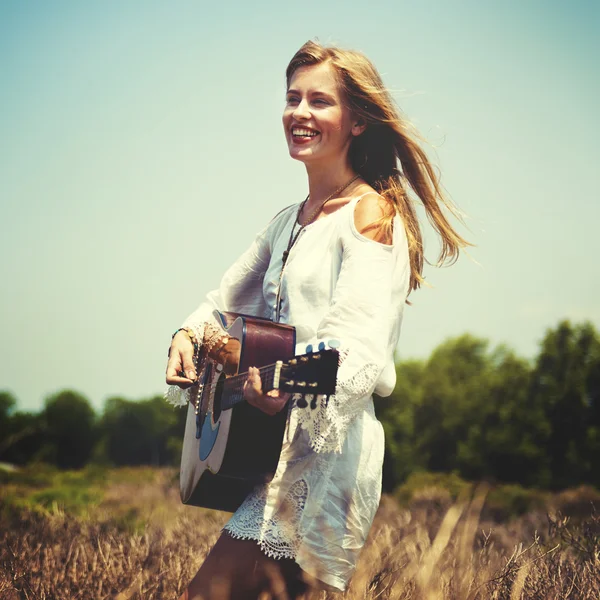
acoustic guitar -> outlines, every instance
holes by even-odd
[[[294,410],[303,410],[316,407],[316,395],[330,395],[334,393],[338,366],[338,353],[335,348],[325,349],[321,343],[318,351],[295,357],[295,329],[291,326],[245,315],[216,311],[215,315],[227,333],[241,342],[240,360],[236,375],[225,375],[221,365],[205,357],[196,383],[191,389],[183,446],[180,473],[180,494],[183,503],[198,506],[232,512],[237,509],[254,486],[268,482],[273,478],[279,460],[290,403],[274,416],[270,416],[243,400],[243,389],[249,366],[259,367],[263,392],[275,389],[304,395],[295,401]]]

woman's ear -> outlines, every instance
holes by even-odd
[[[353,136],[358,136],[362,134],[365,130],[366,128],[366,123],[364,119],[360,117],[355,117],[353,123],[352,129],[351,132]]]

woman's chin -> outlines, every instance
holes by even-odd
[[[310,161],[315,159],[315,153],[313,149],[309,148],[299,147],[295,145],[289,146],[289,151],[290,157],[296,160],[303,162]]]

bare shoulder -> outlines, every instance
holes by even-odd
[[[383,220],[392,214],[390,203],[376,192],[373,190],[368,192],[358,200],[354,212],[354,221],[356,229],[362,236],[387,245],[391,245],[392,241],[391,228],[385,226]]]

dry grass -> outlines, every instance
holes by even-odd
[[[487,491],[481,487],[473,496],[466,496],[453,504],[445,495],[428,492],[413,501],[409,508],[400,508],[393,499],[385,496],[348,592],[343,595],[315,594],[315,598],[414,600],[536,599],[569,598],[576,600],[600,598],[600,518],[588,508],[588,516],[576,522],[558,514],[550,519],[542,510],[499,524],[480,517]],[[57,504],[45,510],[22,509],[4,514],[0,532],[0,599],[16,599],[176,599],[198,568],[228,517],[224,514],[180,505],[172,471],[155,471],[153,476],[138,477],[123,471],[105,482],[102,500],[90,511],[75,517],[64,513]]]

